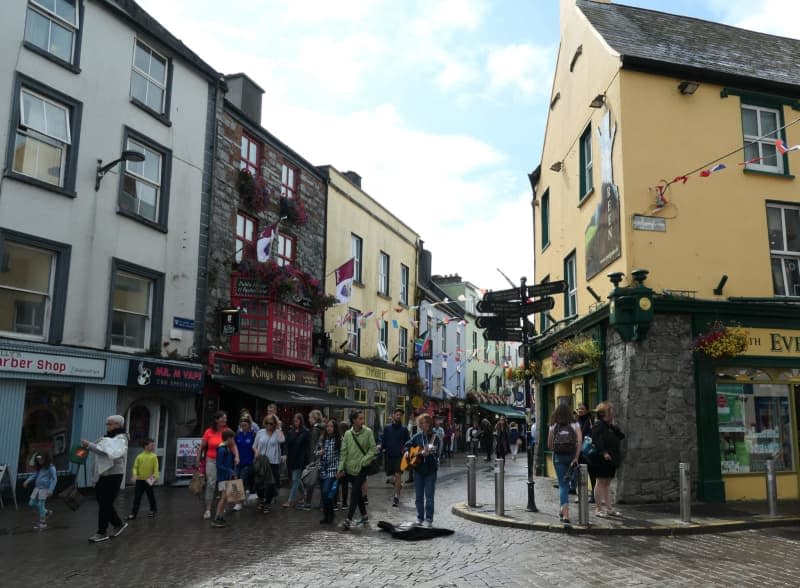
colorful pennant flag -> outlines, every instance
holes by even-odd
[[[396,319],[392,319],[391,324],[392,324],[392,328],[396,329],[399,328],[399,324],[397,320]]]
[[[701,177],[709,177],[713,173],[726,169],[726,167],[724,164],[720,163],[708,169],[701,171],[699,175]]]
[[[792,151],[800,151],[800,144],[792,146],[787,148],[782,140],[778,139],[775,143],[776,147],[780,154],[785,154]]]
[[[335,292],[335,296],[337,303],[341,304],[349,302],[352,292],[352,285],[354,277],[354,257],[350,259],[334,271],[336,287]]]

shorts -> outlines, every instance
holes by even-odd
[[[397,473],[401,473],[401,468],[400,468],[402,457],[388,457],[388,455],[385,459],[385,471],[387,476],[391,476]]]
[[[219,481],[217,485],[217,488],[218,492],[224,492],[226,488],[227,481]]]

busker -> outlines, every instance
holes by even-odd
[[[441,438],[432,431],[432,420],[430,414],[424,413],[417,418],[418,432],[406,444],[405,458],[411,460],[415,451],[419,451],[422,457],[420,463],[415,466],[415,484],[416,498],[417,524],[427,527],[432,527],[434,512],[434,498],[441,446]]]

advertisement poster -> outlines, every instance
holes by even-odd
[[[177,438],[176,463],[175,474],[176,478],[184,478],[191,477],[194,471],[197,467],[197,461],[196,459],[198,450],[201,443],[201,438]]]

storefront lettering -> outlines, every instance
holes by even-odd
[[[313,386],[319,386],[319,376],[313,372],[301,370],[278,369],[249,364],[240,364],[235,362],[220,360],[215,361],[214,373],[228,375],[265,383],[299,384]]]
[[[787,337],[779,334],[780,333],[771,333],[771,351],[780,352],[784,351],[793,352],[800,352],[800,336],[791,336]],[[760,339],[758,343],[760,345]]]
[[[364,366],[367,373],[368,377],[375,379],[384,380],[386,379],[386,370],[369,366]]]
[[[199,368],[181,367],[173,365],[142,360],[129,362],[128,385],[137,388],[155,388],[198,391],[202,388],[203,370]]]
[[[63,356],[56,356],[0,349],[0,370],[39,374],[52,374],[81,377],[103,378],[105,374],[105,360]]]

